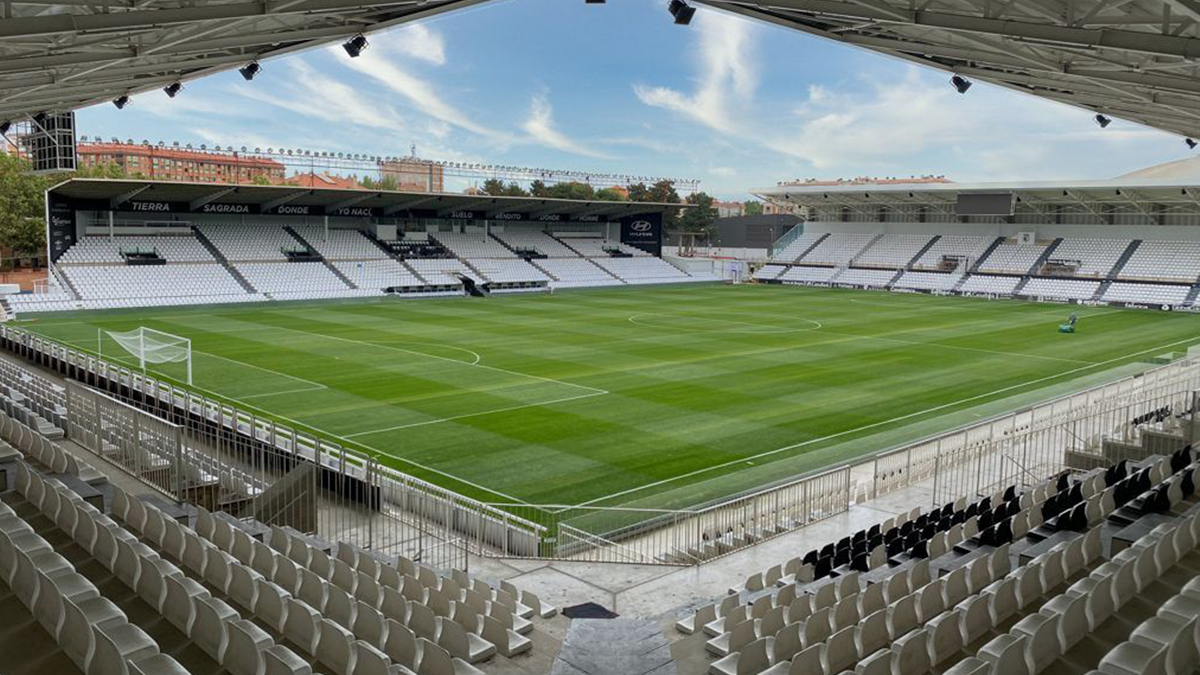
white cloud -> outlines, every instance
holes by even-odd
[[[540,93],[533,96],[529,116],[522,127],[533,141],[544,146],[575,154],[598,158],[604,156],[572,139],[557,129],[554,124],[552,107],[545,94]]]
[[[444,65],[446,61],[444,42],[440,33],[431,30],[423,24],[409,24],[379,37],[375,41],[382,44],[386,50],[393,50],[399,53],[437,65]]]
[[[726,166],[717,166],[709,169],[709,173],[716,176],[727,177],[732,177],[737,175],[737,171],[735,168]]]
[[[749,21],[724,12],[705,11],[698,14],[696,24],[700,71],[697,75],[695,92],[689,94],[663,86],[634,85],[634,93],[644,104],[669,110],[689,117],[715,130],[726,133],[735,133],[739,125],[734,121],[730,106],[733,101],[747,103],[752,98],[758,82],[756,64],[751,52],[754,25]]]
[[[393,92],[403,97],[420,112],[448,124],[497,141],[510,141],[508,135],[476,122],[467,115],[441,98],[430,83],[408,72],[395,62],[387,58],[385,54],[368,50],[357,58],[350,58],[343,53],[338,55],[342,64],[375,80]]]
[[[347,123],[368,128],[394,131],[404,127],[404,121],[390,106],[367,100],[352,87],[343,82],[323,75],[299,58],[287,63],[293,71],[284,81],[282,96],[268,93],[265,88],[240,84],[233,86],[236,92],[246,97],[308,117],[341,124]]]

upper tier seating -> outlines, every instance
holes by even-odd
[[[852,268],[844,270],[833,279],[834,283],[860,286],[883,287],[887,285],[895,275],[895,271],[889,270],[857,269]]]
[[[690,276],[662,259],[654,257],[642,257],[610,258],[597,258],[593,260],[609,272],[627,283],[666,283],[693,280]]]
[[[967,258],[971,260],[976,260],[985,253],[987,249],[995,239],[994,237],[969,235],[944,235],[914,263],[913,267],[920,269],[940,269],[943,258],[947,256]]]
[[[1045,297],[1067,299],[1087,300],[1092,298],[1100,286],[1100,282],[1096,281],[1077,280],[1050,278],[1034,278],[1029,280],[1021,291],[1022,295],[1038,297]]]
[[[534,250],[551,258],[572,258],[579,257],[577,253],[548,234],[540,231],[524,229],[512,229],[493,233],[496,237],[515,250]]]
[[[846,265],[875,239],[876,235],[868,234],[838,233],[832,233],[801,259],[804,264]]]
[[[962,275],[943,273],[906,271],[893,285],[894,287],[924,290],[951,290],[962,279]]]
[[[1142,241],[1120,272],[1118,277],[1122,279],[1134,279],[1176,281],[1192,284],[1200,280],[1200,242]]]
[[[15,312],[62,311],[73,308],[76,302],[73,296],[59,287],[52,286],[39,293],[23,293],[6,296]]]
[[[787,262],[794,261],[824,235],[822,233],[804,232],[793,239],[787,246],[780,250],[774,252],[770,259]]]
[[[1050,257],[1051,260],[1078,261],[1079,265],[1075,272],[1076,276],[1093,277],[1104,277],[1110,272],[1130,243],[1130,239],[1094,239],[1070,238],[1063,240]]]
[[[387,254],[361,232],[357,230],[339,229],[330,229],[326,240],[324,228],[319,226],[297,226],[292,228],[323,257],[328,260],[374,260],[388,258]]]
[[[516,254],[497,241],[480,232],[469,233],[441,232],[432,232],[431,236],[460,258],[470,259],[475,258],[516,258]]]
[[[213,296],[229,296],[246,295],[246,291],[223,266],[213,263],[174,263],[163,265],[82,265],[64,266],[60,268],[85,300],[110,298],[137,299],[173,298],[190,299],[194,302],[214,302]]]
[[[338,291],[351,290],[321,262],[288,263],[284,262],[262,262],[235,264],[236,269],[245,277],[250,284],[260,292],[269,294],[286,293],[299,294],[323,291]]]
[[[1144,284],[1115,282],[1108,287],[1101,299],[1105,301],[1140,303],[1159,305],[1184,305],[1190,292],[1190,287],[1181,285]]]
[[[420,286],[425,284],[402,264],[394,260],[385,258],[378,260],[344,261],[337,261],[331,262],[339,271],[361,289],[373,288],[378,289],[399,286]]]
[[[991,276],[978,274],[969,276],[965,282],[959,287],[959,291],[965,293],[982,293],[1002,295],[1008,295],[1012,294],[1021,281],[1021,277],[1011,276]]]
[[[621,281],[615,278],[597,265],[589,260],[577,257],[570,258],[552,258],[535,260],[534,264],[556,279],[551,285],[559,287],[621,285]]]
[[[610,257],[608,250],[617,250],[624,254],[639,257],[646,257],[651,255],[636,247],[626,245],[614,240],[610,240],[600,237],[579,237],[563,236],[559,238],[564,244],[584,257],[594,258]]]
[[[229,261],[282,261],[287,259],[282,250],[298,250],[303,246],[289,233],[280,226],[225,224],[207,224],[198,226],[201,231]]]
[[[837,269],[830,267],[809,267],[797,265],[792,267],[778,278],[784,281],[809,282],[830,282],[837,273]]]
[[[462,262],[456,259],[408,259],[407,263],[416,273],[430,284],[435,285],[461,285],[462,281],[454,275],[461,274],[470,278],[478,283],[486,281]]]
[[[155,250],[159,256],[170,262],[214,262],[213,256],[190,232],[186,235],[138,236],[87,236],[80,239],[58,259],[58,264],[93,264],[104,263],[123,264],[126,260],[120,255],[123,249]]]
[[[1038,244],[1022,244],[1005,242],[999,245],[978,267],[978,272],[989,272],[1019,274],[1027,274],[1046,249],[1046,245]]]
[[[853,260],[853,264],[860,266],[898,268],[906,266],[931,239],[931,235],[885,234],[869,246]]]
[[[466,261],[489,281],[494,282],[531,282],[550,281],[549,277],[542,271],[525,261],[518,258],[508,259],[471,259]]]

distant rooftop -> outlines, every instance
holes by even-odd
[[[869,177],[841,178],[830,180],[823,180],[814,178],[804,179],[796,179],[789,181],[782,181],[777,184],[781,186],[841,186],[864,185],[885,185],[953,183],[943,175],[926,175],[924,176],[912,176],[904,178],[896,177]]]

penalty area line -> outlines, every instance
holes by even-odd
[[[345,438],[353,438],[409,428],[443,423],[461,419],[507,412],[529,408],[546,406],[605,395],[611,392],[603,391],[595,392],[541,402],[530,403],[477,412],[451,416],[437,419],[399,425],[345,435]]]

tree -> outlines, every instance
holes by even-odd
[[[548,189],[544,181],[540,180],[535,180],[530,183],[529,194],[534,197],[545,197],[550,196],[546,193]]]
[[[679,229],[686,232],[705,232],[709,231],[715,218],[716,213],[713,207],[713,198],[704,192],[696,192],[686,197],[686,203],[696,207],[684,211],[678,220]]]
[[[44,214],[44,192],[46,188],[62,179],[62,175],[42,176],[30,173],[31,167],[27,161],[5,153],[0,153],[0,247],[10,248],[15,256],[40,257],[46,249]]]
[[[743,214],[748,216],[753,215],[763,215],[763,206],[762,202],[755,200],[748,200],[743,203]]]
[[[252,179],[252,184],[257,185],[268,186],[273,184],[271,182],[266,175],[258,174],[260,175],[255,175]]]
[[[615,188],[602,188],[595,192],[595,198],[604,201],[625,201],[626,197],[623,192]]]

